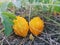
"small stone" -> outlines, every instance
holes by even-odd
[[[31,34],[30,33],[29,39],[33,41],[34,40],[34,36]]]

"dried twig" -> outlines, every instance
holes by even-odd
[[[42,40],[48,44],[50,43],[44,39],[40,37],[36,36],[38,39]]]

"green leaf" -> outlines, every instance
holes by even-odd
[[[29,0],[30,3],[33,3],[34,0]]]
[[[49,2],[49,0],[43,0],[45,1],[43,2],[48,4]]]
[[[54,8],[54,12],[58,12],[57,13],[59,12],[60,14],[60,6],[55,6]]]
[[[15,5],[11,2],[9,2],[8,7],[9,8],[13,7]]]
[[[42,2],[42,0],[35,0],[35,2]]]
[[[13,27],[12,29],[13,23],[13,19],[15,19],[15,15],[14,15],[11,13],[7,12],[3,12],[2,15],[3,20],[3,24],[4,28],[5,28],[4,33],[7,37],[10,36],[13,31]]]
[[[45,12],[49,11],[48,10],[48,7],[44,5],[43,6],[42,11]]]
[[[12,20],[9,19],[8,16],[4,15],[2,15],[3,19],[3,23],[4,29],[5,27],[4,33],[7,37],[10,36],[10,35],[12,32],[13,31],[12,28],[13,23]]]
[[[2,12],[2,15],[5,15],[9,17],[9,19],[14,20],[12,19],[16,19],[16,17],[13,13],[7,12]]]

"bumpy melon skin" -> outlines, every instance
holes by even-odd
[[[17,16],[15,20],[13,20],[14,24],[13,27],[15,34],[19,36],[26,37],[28,33],[29,28],[28,23],[26,20],[27,19],[22,18],[24,17]]]
[[[30,31],[31,31],[33,35],[37,36],[42,33],[42,32],[44,28],[44,21],[39,17],[35,17],[32,19],[31,20],[29,23],[29,25]]]

